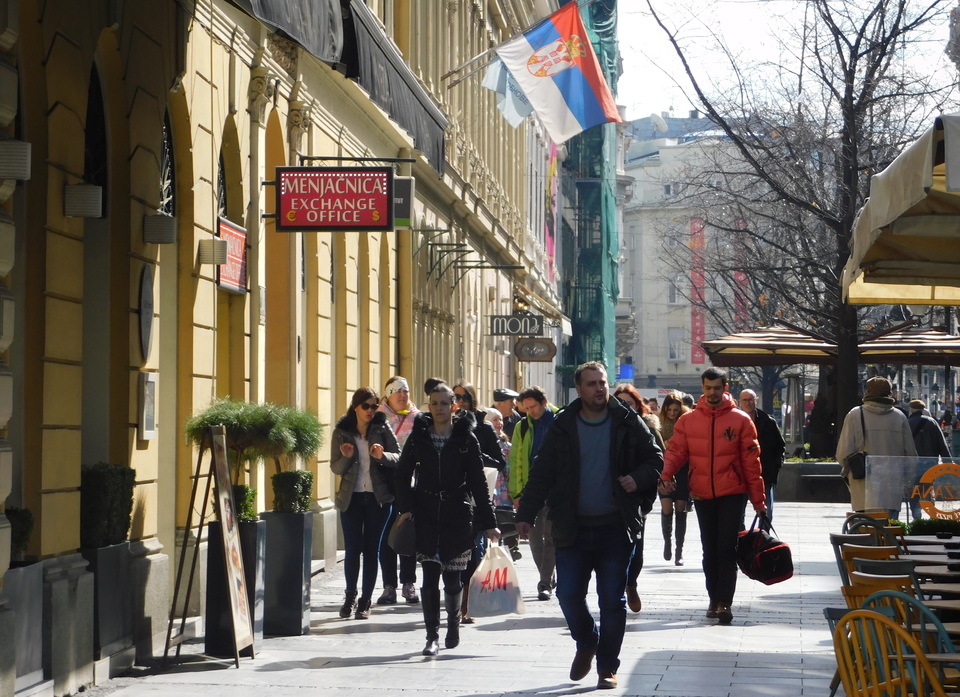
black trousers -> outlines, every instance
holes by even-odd
[[[739,530],[742,530],[745,495],[735,494],[711,499],[697,499],[695,505],[700,530],[703,553],[703,566],[706,587],[711,605],[731,605],[735,594],[738,569],[736,558],[736,550]]]

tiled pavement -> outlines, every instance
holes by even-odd
[[[87,692],[94,695],[172,697],[232,697],[348,695],[357,697],[395,695],[569,695],[595,690],[595,673],[576,684],[567,678],[574,649],[556,600],[536,601],[536,572],[525,542],[517,566],[526,599],[526,615],[483,619],[461,629],[462,645],[431,659],[420,656],[424,639],[419,605],[375,606],[370,621],[342,620],[337,615],[344,588],[341,568],[314,576],[312,630],[307,636],[267,638],[257,648],[256,659],[242,659],[239,670],[229,661],[209,659],[197,653],[203,645],[185,647],[184,661],[165,670],[137,669]],[[644,570],[640,578],[643,612],[629,615],[616,694],[657,697],[726,697],[827,695],[836,660],[821,608],[844,605],[828,533],[840,529],[847,507],[841,504],[777,503],[774,523],[779,536],[792,546],[795,565],[794,578],[770,587],[739,576],[732,626],[720,626],[704,617],[706,601],[699,561],[699,531],[694,517],[690,517],[683,568],[663,560],[658,510],[649,517]]]

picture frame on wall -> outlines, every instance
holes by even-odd
[[[143,440],[152,440],[156,438],[157,374],[150,372],[140,372],[139,389],[139,400],[138,439]]]

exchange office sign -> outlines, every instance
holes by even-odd
[[[528,314],[520,314],[516,315],[494,315],[490,317],[490,335],[529,336],[542,336],[543,332],[544,317],[540,315]]]
[[[306,168],[277,168],[276,190],[277,194],[277,230],[282,231],[393,231],[394,214],[393,169],[389,167],[310,167]]]

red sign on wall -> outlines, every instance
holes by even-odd
[[[705,339],[705,314],[701,306],[705,297],[704,250],[705,245],[704,230],[704,221],[699,218],[691,218],[690,224],[691,274],[691,293],[694,303],[691,307],[691,364],[705,364],[706,356],[701,344]]]
[[[277,168],[277,231],[393,231],[393,169],[389,167],[310,167],[306,168]]]
[[[227,242],[227,263],[217,266],[218,271],[217,282],[220,288],[234,293],[245,293],[247,289],[247,264],[246,250],[247,230],[221,218],[218,225],[219,237]]]

